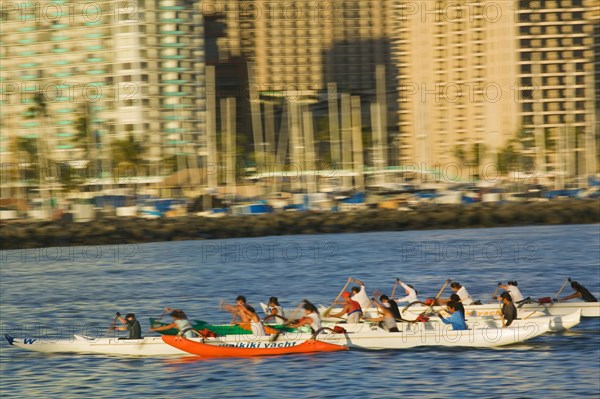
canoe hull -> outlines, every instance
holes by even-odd
[[[81,353],[111,355],[132,356],[185,356],[187,353],[165,344],[160,337],[147,337],[143,339],[135,340],[111,338],[94,338],[79,336],[75,336],[70,339],[50,340],[31,338],[16,338],[6,334],[5,336],[10,344],[25,349],[45,353]]]
[[[173,336],[148,337],[138,340],[127,340],[111,338],[93,338],[78,336],[66,340],[21,339],[5,335],[10,344],[24,349],[47,353],[78,353],[127,356],[185,356],[190,354],[202,356],[218,357],[263,356],[293,353],[305,353],[344,350],[348,348],[357,348],[369,350],[388,349],[405,349],[423,346],[486,348],[508,345],[531,339],[549,331],[551,323],[530,322],[523,320],[508,328],[485,327],[462,331],[452,331],[449,325],[438,323],[398,323],[402,330],[397,333],[390,333],[379,328],[376,324],[360,323],[355,325],[343,324],[348,332],[341,334],[319,334],[319,341],[311,341],[312,335],[308,333],[294,332],[282,333],[276,342],[272,342],[270,336],[234,335],[205,339],[206,344],[198,345],[202,341],[196,338],[190,339]]]
[[[374,350],[393,349],[405,349],[424,346],[449,347],[490,348],[505,346],[525,341],[536,337],[548,331],[550,326],[534,324],[527,326],[500,328],[485,328],[457,331],[453,331],[450,326],[439,323],[418,323],[405,330],[397,333],[375,331],[371,334],[365,332],[354,335],[348,332],[349,347]]]
[[[550,332],[559,332],[573,327],[579,324],[581,319],[581,311],[579,310],[572,314],[560,316],[545,316],[514,320],[511,327],[523,327],[532,328],[533,325],[538,325],[543,328],[548,324]],[[466,320],[469,329],[477,329],[486,328],[490,329],[497,328],[502,328],[502,318],[489,316],[487,317],[470,317]],[[339,324],[348,331],[359,333],[369,330],[374,326],[376,327],[376,323],[367,323],[347,324]],[[397,326],[400,331],[411,331],[411,325],[418,325],[442,324],[438,317],[431,317],[429,322],[425,323],[416,323],[398,322]],[[336,324],[327,322],[324,325],[331,328]],[[436,328],[432,326],[430,329]]]
[[[461,331],[453,331],[451,326],[441,323],[402,323],[402,331],[395,333],[390,333],[382,329],[375,324],[359,323],[354,325],[348,324],[341,324],[347,329],[346,333],[338,334],[332,333],[319,335],[319,340],[324,343],[339,346],[345,346],[352,349],[378,350],[383,349],[405,349],[424,346],[487,348],[509,345],[529,340],[549,331],[549,320],[544,323],[536,323],[532,322],[506,328],[485,327]],[[171,336],[162,336],[164,340],[170,344],[176,343],[176,348],[201,356],[221,357],[258,356],[266,355],[265,351],[271,350],[275,347],[286,350],[299,347],[303,343],[310,340],[311,334],[305,333],[286,333],[280,335],[276,342],[272,342],[270,337],[227,336],[223,337],[206,339],[206,344],[202,346],[195,345],[192,340]]]
[[[245,346],[237,346],[224,344],[220,345],[202,343],[178,336],[167,336],[165,334],[162,338],[165,343],[178,349],[197,356],[222,358],[237,357],[274,356],[280,355],[321,352],[330,352],[343,351],[349,349],[343,346],[310,339],[304,341],[298,344],[289,342],[267,342],[263,340],[254,342],[247,342]]]

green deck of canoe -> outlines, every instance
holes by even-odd
[[[218,336],[245,334],[252,334],[252,331],[247,330],[235,325],[212,325],[205,321],[201,320],[194,320],[190,322],[194,329],[199,330],[207,329],[213,332]],[[270,327],[287,332],[293,332],[297,329],[281,325],[269,325]],[[150,326],[157,327],[166,325],[170,323],[161,322],[153,318],[149,318]],[[179,331],[176,329],[168,329],[170,330],[156,331],[160,334],[169,335],[176,335]]]

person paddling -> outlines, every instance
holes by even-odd
[[[504,292],[499,296],[503,304],[501,308],[503,323],[502,328],[509,327],[512,323],[517,317],[517,310],[513,302],[513,300],[509,292]]]
[[[572,299],[579,298],[586,302],[598,302],[598,299],[593,295],[583,286],[576,281],[571,281],[571,287],[575,292],[568,296],[559,299],[558,301],[561,302],[566,301]]]
[[[447,307],[446,311],[452,315],[447,318],[443,317],[439,311],[437,314],[438,316],[443,323],[452,325],[452,330],[467,330],[468,328],[465,321],[464,316],[458,309],[457,311],[457,304],[451,300],[447,303]]]
[[[380,295],[380,300],[385,307],[388,307],[396,321],[402,321],[402,317],[400,313],[400,311],[396,302],[388,297],[387,295]]]
[[[457,294],[456,295],[455,293],[450,296],[450,300],[455,302],[456,306],[457,306],[456,309],[457,310],[461,312],[463,316],[463,318],[466,318],[466,313],[463,305],[460,298]]]
[[[505,284],[499,283],[498,286],[499,287],[509,292],[513,302],[517,302],[517,303],[522,301],[525,299],[523,295],[518,287],[518,285],[517,281],[510,281]],[[499,296],[498,299],[502,299]]]
[[[308,326],[311,330],[313,334],[314,333],[322,328],[321,318],[320,317],[319,312],[315,305],[305,300],[302,307],[304,311],[305,316],[297,321],[290,326],[297,328],[304,326]]]
[[[367,310],[371,305],[370,300],[366,292],[366,288],[363,282],[357,279],[352,279],[352,281],[360,285],[358,286],[352,287],[351,292],[352,296],[351,299],[359,303],[362,309]]]
[[[459,296],[461,301],[463,305],[470,305],[474,303],[472,298],[464,286],[463,286],[458,282],[455,281],[450,284],[451,289]],[[441,305],[449,303],[452,299],[439,299],[437,303]]]
[[[186,314],[182,310],[176,309],[172,310],[168,308],[165,309],[171,310],[170,311],[169,315],[173,318],[173,322],[169,324],[163,326],[150,328],[151,331],[161,331],[168,330],[174,328],[179,330],[179,334],[187,338],[191,338],[197,335],[191,325],[188,319]]]
[[[356,301],[352,299],[349,292],[343,292],[342,296],[345,302],[344,306],[340,312],[334,314],[330,314],[331,317],[340,317],[347,314],[347,323],[358,323],[363,314],[362,312],[361,305]]]
[[[399,332],[397,327],[396,318],[389,306],[394,301],[390,301],[386,295],[381,295],[380,298],[381,304],[378,303],[375,298],[371,298],[372,302],[377,306],[378,311],[381,315],[381,317],[373,318],[365,318],[366,321],[373,322],[382,322],[382,327],[389,332]]]
[[[277,297],[270,297],[268,302],[268,306],[266,309],[267,316],[263,318],[263,322],[264,322],[272,318],[277,322],[277,319],[283,320],[285,322],[287,321],[282,306],[280,305]]]
[[[116,314],[116,319],[120,321],[123,326],[113,326],[113,330],[124,331],[129,331],[129,336],[125,339],[142,339],[141,331],[141,327],[139,321],[135,318],[135,314],[131,313],[126,314],[124,319],[118,311]]]
[[[258,336],[264,336],[268,334],[265,331],[264,325],[260,318],[257,314],[254,308],[251,306],[246,305],[246,306],[240,308],[240,310],[243,314],[244,318],[249,321],[253,335]],[[240,324],[247,323],[248,322],[243,322]]]
[[[240,294],[236,299],[236,305],[221,304],[221,309],[225,310],[231,313],[233,317],[231,323],[234,325],[238,317],[243,322],[248,322],[250,321],[247,316],[246,312],[242,311],[248,306],[247,304],[246,297]]]
[[[399,280],[398,279],[398,283],[405,289],[406,296],[395,300],[397,303],[401,303],[408,302],[409,304],[414,302],[418,302],[419,301],[418,297],[418,293],[414,288],[412,285],[408,284],[405,283]]]

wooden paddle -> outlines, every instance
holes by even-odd
[[[118,311],[115,317],[109,327],[107,332],[109,335],[111,331],[113,331],[116,324],[116,322],[120,316],[120,312],[119,314]]]
[[[568,276],[561,288],[558,292],[554,297],[553,299],[558,299],[559,296],[562,292],[567,284],[567,283],[571,282],[571,278],[569,277]]]
[[[390,298],[390,300],[393,300],[398,284],[399,286],[400,279],[398,278],[396,278]]]
[[[349,277],[347,282],[338,295],[334,300],[331,306],[327,308],[323,314],[324,318],[325,316],[326,318],[331,311],[336,302],[337,302],[352,280],[352,277]]]
[[[150,333],[154,330],[151,329],[154,328],[156,322],[160,322],[160,321],[164,316],[166,313],[170,311],[170,308],[166,307],[165,307],[161,313],[157,318],[151,319],[152,321],[150,328],[146,331],[146,334]],[[160,326],[160,324],[157,325]]]
[[[498,292],[500,287],[500,283],[498,283],[498,286],[497,286],[495,291],[494,292],[491,297],[492,298],[490,304],[492,304],[494,300],[497,300],[496,296]]]
[[[533,312],[529,314],[529,315],[522,319],[523,320],[525,320],[532,316],[536,313],[537,313],[537,311],[533,311]]]
[[[449,279],[447,279],[445,283],[440,290],[436,296],[433,301],[427,309],[423,312],[420,314],[424,315],[430,312],[433,307],[436,303],[442,293],[451,280]]]
[[[271,336],[270,341],[273,342],[277,340],[281,333],[285,332],[283,329],[293,323],[294,320],[296,315],[300,309],[304,306],[305,301],[302,301],[296,308],[292,313],[287,322],[282,325],[282,329],[281,330],[277,330],[275,334]]]

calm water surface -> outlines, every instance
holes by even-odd
[[[71,333],[104,335],[116,312],[135,312],[140,320],[159,315],[164,306],[181,307],[192,317],[223,323],[230,319],[217,308],[221,299],[232,303],[236,295],[245,294],[253,305],[277,295],[284,306],[294,308],[303,297],[325,305],[335,297],[350,275],[365,282],[370,293],[377,289],[389,293],[396,277],[414,284],[423,297],[434,296],[446,278],[456,279],[465,285],[474,297],[488,301],[498,282],[516,279],[527,297],[554,296],[568,275],[580,281],[598,297],[600,293],[600,225],[532,227],[278,237],[209,241],[172,242],[116,246],[96,246],[1,252],[0,330],[18,335],[68,337]],[[221,360],[127,358],[81,355],[44,355],[11,347],[3,340],[0,346],[0,398],[158,397],[256,397],[289,398],[348,397],[371,398],[410,397],[433,398],[531,398],[600,397],[600,319],[586,319],[574,329],[563,334],[548,334],[523,344],[500,349],[475,350],[430,348],[413,350],[372,352],[362,351],[272,358]],[[573,292],[567,286],[562,295]]]

